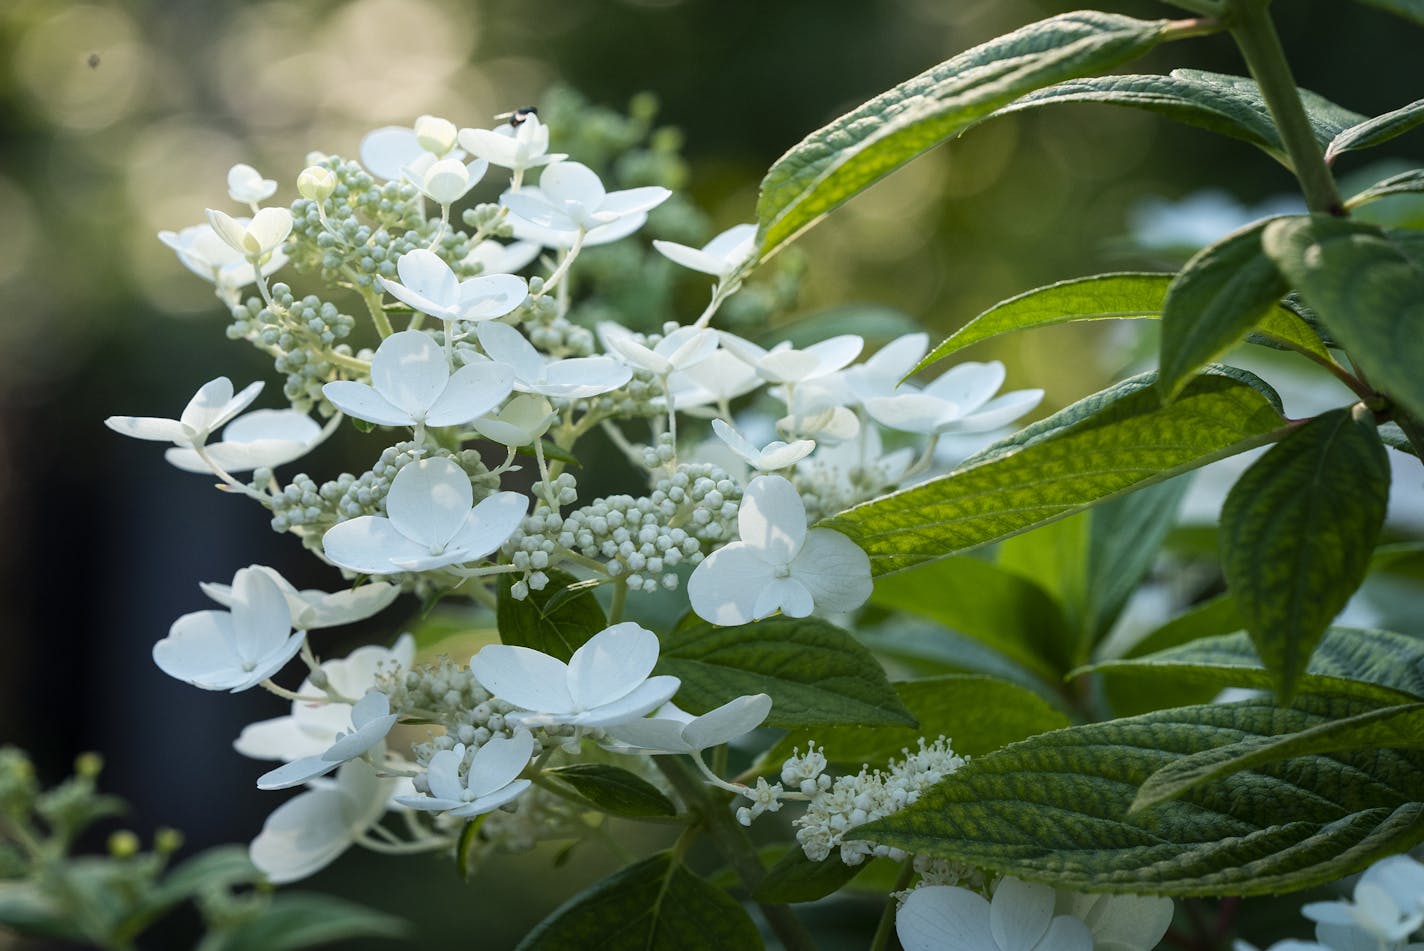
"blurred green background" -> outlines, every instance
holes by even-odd
[[[691,172],[687,190],[719,229],[753,217],[758,179],[782,151],[837,114],[964,48],[1073,5],[1023,0],[788,0],[588,0],[582,3],[427,0],[224,2],[9,0],[0,7],[0,520],[0,739],[30,748],[46,778],[58,779],[79,749],[100,749],[108,755],[107,788],[134,801],[130,824],[145,836],[160,822],[185,829],[191,846],[250,839],[278,799],[253,788],[254,768],[228,746],[244,722],[280,711],[271,697],[208,695],[162,677],[147,653],[177,614],[204,606],[195,582],[222,579],[254,560],[281,566],[311,585],[335,581],[240,500],[216,496],[202,479],[167,467],[156,447],[117,439],[100,424],[110,413],[171,415],[208,378],[273,379],[252,349],[224,340],[225,312],[154,234],[201,221],[204,207],[227,207],[225,171],[242,161],[281,181],[285,201],[310,149],[353,155],[364,130],[434,112],[464,125],[489,125],[494,114],[537,101],[555,83],[617,109],[646,89],[662,103],[658,122],[681,129]],[[834,214],[800,243],[807,264],[797,313],[865,301],[899,308],[942,335],[998,300],[1034,286],[1098,271],[1173,266],[1178,259],[1135,251],[1127,236],[1144,202],[1219,188],[1247,206],[1292,190],[1288,174],[1248,146],[1136,112],[1077,106],[997,120],[920,159]],[[550,872],[550,853],[528,855],[465,886],[443,860],[349,857],[311,882],[411,916],[421,941],[463,936],[473,947],[504,948],[575,887],[613,864],[590,856]],[[1278,10],[1299,83],[1369,115],[1420,96],[1420,33],[1363,5],[1297,0]],[[970,354],[1009,362],[1009,387],[1045,386],[1048,411],[1096,389],[1137,355],[1114,327],[1068,327],[1015,338]],[[1178,66],[1242,71],[1228,39],[1168,45],[1130,69],[1160,72]],[[864,910],[838,905],[820,914],[844,917],[847,947],[864,946]],[[1180,16],[1165,4],[1120,2],[1108,9],[1145,17]],[[308,470],[331,476],[344,464],[317,454]],[[1417,132],[1389,151],[1420,157]],[[182,922],[151,946],[181,946]],[[1349,155],[1339,163],[1346,174],[1373,161]]]

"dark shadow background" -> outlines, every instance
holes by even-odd
[[[260,511],[164,464],[160,446],[117,438],[100,424],[107,414],[174,415],[200,383],[217,375],[270,381],[260,406],[277,406],[281,387],[260,355],[223,337],[226,314],[153,234],[200,221],[204,206],[228,207],[223,178],[230,164],[246,160],[280,182],[286,198],[310,148],[352,154],[363,130],[433,112],[467,126],[538,98],[556,80],[610,106],[650,89],[662,100],[661,120],[684,131],[693,194],[721,227],[752,218],[758,178],[785,148],[844,110],[966,47],[1074,5],[1023,0],[788,0],[784,2],[366,0],[268,3],[10,0],[0,17],[0,738],[29,749],[47,780],[64,775],[78,750],[106,754],[105,787],[133,801],[129,824],[146,837],[161,823],[184,829],[190,849],[251,838],[279,799],[252,786],[260,767],[229,749],[242,724],[281,712],[281,702],[255,691],[233,697],[199,691],[161,675],[148,652],[178,614],[208,606],[196,585],[253,562],[273,564],[301,585],[337,585],[336,575],[304,555],[294,537],[273,535]],[[944,333],[998,300],[1045,282],[1152,263],[1120,251],[1131,208],[1149,195],[1177,199],[1208,186],[1224,187],[1247,205],[1292,188],[1288,174],[1249,146],[1132,111],[1076,106],[996,121],[924,157],[838,212],[801,242],[810,263],[801,306],[807,311],[859,300],[894,305]],[[562,896],[614,866],[604,857],[551,871],[548,854],[536,852],[464,886],[443,860],[348,857],[309,884],[411,914],[422,940],[465,934],[487,949],[509,945]],[[1396,107],[1421,95],[1420,31],[1359,4],[1293,2],[1277,10],[1300,83],[1368,115]],[[986,353],[1010,362],[1010,386],[1045,385],[1053,409],[1103,384],[1104,328],[1074,328],[1010,339]],[[1160,72],[1179,65],[1242,72],[1228,39],[1166,45],[1128,70]],[[340,439],[299,465],[325,476],[366,464]],[[851,946],[863,946],[875,915],[841,905],[825,910]],[[1116,2],[1109,9],[1146,18],[1181,15],[1163,3]],[[1424,145],[1417,132],[1386,151],[1419,157]],[[1342,158],[1343,171],[1367,166],[1370,156]]]

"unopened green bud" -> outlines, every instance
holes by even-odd
[[[75,775],[80,778],[91,780],[96,779],[102,770],[104,764],[102,756],[98,753],[92,751],[79,754],[75,761]]]
[[[330,169],[319,166],[310,166],[302,171],[298,177],[297,184],[298,191],[304,198],[318,203],[323,202],[333,194],[338,182],[337,177]]]
[[[138,854],[141,848],[141,842],[136,834],[128,830],[120,830],[111,834],[107,844],[109,854],[116,858],[123,859],[130,858]]]
[[[154,840],[154,850],[160,854],[165,855],[172,854],[182,847],[184,839],[183,835],[179,830],[169,827],[161,827],[155,831]]]

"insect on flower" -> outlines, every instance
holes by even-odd
[[[531,106],[518,108],[512,111],[496,115],[494,118],[498,120],[506,120],[511,127],[518,127],[532,116],[537,118],[538,112],[536,107]]]

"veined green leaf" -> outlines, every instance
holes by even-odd
[[[1047,733],[972,760],[900,812],[856,829],[857,837],[1062,887],[1097,891],[1178,895],[1256,895],[1295,890],[1332,881],[1424,839],[1424,752],[1388,750],[1338,753],[1262,764],[1257,770],[1208,783],[1144,813],[1128,814],[1137,789],[1152,774],[1180,757],[1251,738],[1287,735],[1374,708],[1351,698],[1302,695],[1294,708],[1282,709],[1264,700],[1186,707]]]
[[[853,507],[824,523],[854,539],[869,555],[874,573],[879,576],[982,546],[1091,506],[1274,439],[1282,422],[1274,395],[1260,380],[1242,372],[1217,367],[1193,379],[1174,403],[1162,406],[1154,389],[1156,374],[1142,374],[1085,399],[995,444],[944,476]]]
[[[1345,207],[1350,210],[1391,195],[1399,194],[1424,193],[1424,169],[1413,169],[1386,178],[1372,185],[1348,199],[1345,203]]]
[[[681,625],[664,638],[657,672],[681,677],[682,684],[676,698],[679,705],[692,713],[704,713],[739,696],[766,693],[774,703],[766,724],[789,727],[846,724],[869,725],[915,725],[915,719],[901,702],[874,656],[848,633],[821,619],[777,617],[744,625],[721,628],[702,622]]]
[[[914,372],[972,344],[1010,332],[1077,321],[1107,319],[1158,318],[1162,313],[1167,294],[1175,275],[1133,272],[1104,274],[1060,282],[1017,295],[978,315],[931,351]],[[1257,329],[1261,335],[1278,344],[1328,361],[1330,356],[1319,338],[1299,316],[1283,305],[1267,309]]]
[[[719,951],[732,948],[759,949],[764,946],[756,926],[736,899],[691,872],[665,852],[628,867],[570,899],[536,927],[520,943],[516,951],[587,951],[594,948],[610,951]]]
[[[1161,40],[1171,21],[1146,21],[1094,11],[1081,11],[1048,18],[973,48],[889,90],[815,132],[778,159],[762,181],[757,210],[760,260],[768,257],[843,202],[924,151],[956,135],[974,121],[1030,91],[1080,75],[1108,69],[1149,50]]]
[[[866,763],[879,765],[901,756],[905,748],[913,749],[919,737],[949,737],[957,754],[979,755],[1033,735],[1068,726],[1067,716],[1035,693],[1006,681],[982,675],[948,675],[895,684],[900,699],[919,721],[918,727],[835,727],[794,730],[777,742],[761,759],[775,772],[797,747],[804,751],[813,740],[831,762],[855,766]]]
[[[1299,687],[1302,693],[1350,695],[1375,704],[1397,704],[1424,699],[1424,643],[1419,638],[1387,631],[1334,627],[1328,629],[1311,657]],[[1216,689],[1233,686],[1268,690],[1272,684],[1271,674],[1263,667],[1247,633],[1238,633],[1204,638],[1142,657],[1103,662],[1075,671],[1074,675],[1095,671],[1114,677],[1139,679],[1151,682],[1200,684]]]
[[[876,583],[871,603],[928,619],[992,647],[1051,682],[1056,682],[1072,663],[1073,637],[1056,602],[1032,581],[977,558],[962,557],[948,559],[882,578]]]
[[[578,647],[607,626],[606,616],[592,591],[564,572],[549,569],[547,586],[541,591],[531,590],[523,600],[516,600],[510,593],[514,576],[501,575],[498,593],[497,621],[501,643],[528,647],[567,661]]]
[[[758,902],[789,903],[816,901],[838,891],[866,867],[866,863],[849,867],[841,861],[837,853],[819,862],[808,858],[799,844],[793,841],[786,853],[769,869],[753,895]]]
[[[545,773],[568,784],[580,795],[597,808],[613,815],[635,818],[676,815],[677,809],[656,787],[629,771],[606,764],[590,763],[579,763],[566,766],[545,769]]]
[[[1356,124],[1339,132],[1326,147],[1325,158],[1328,164],[1341,153],[1379,145],[1424,123],[1424,98],[1407,105]]]
[[[1144,635],[1123,654],[1125,658],[1141,657],[1202,639],[1241,631],[1245,627],[1230,595],[1222,595],[1198,605]]]
[[[1160,386],[1167,399],[1174,395],[1196,370],[1216,359],[1236,343],[1274,307],[1289,289],[1272,260],[1264,254],[1260,238],[1269,220],[1250,224],[1196,253],[1171,283],[1163,305],[1160,351]]]
[[[1387,506],[1390,476],[1389,460],[1370,420],[1356,418],[1349,409],[1325,413],[1297,428],[1251,465],[1230,490],[1221,512],[1222,563],[1228,585],[1259,655],[1275,677],[1276,694],[1288,704],[1319,638],[1364,579]]]
[[[1424,264],[1412,259],[1404,234],[1397,241],[1377,227],[1323,216],[1274,221],[1264,232],[1262,246],[1375,386],[1401,403],[1412,415],[1424,419],[1424,335],[1417,331],[1424,323]]]
[[[1296,733],[1281,736],[1255,737],[1190,755],[1170,763],[1151,775],[1140,788],[1131,808],[1132,813],[1138,813],[1180,796],[1196,786],[1269,763],[1293,757],[1359,750],[1390,749],[1417,749],[1424,746],[1424,702],[1369,710],[1346,718],[1324,722]]]

